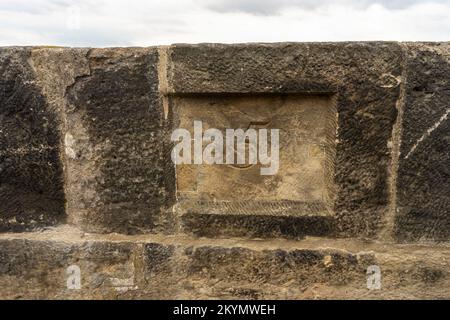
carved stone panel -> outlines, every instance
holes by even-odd
[[[220,130],[226,140],[226,129],[241,129],[245,132],[249,129],[267,129],[270,138],[270,130],[279,129],[279,167],[274,175],[261,175],[261,168],[269,165],[249,163],[250,141],[246,139],[246,164],[184,164],[177,166],[177,188],[182,207],[203,213],[214,214],[301,216],[314,215],[331,215],[335,188],[333,182],[337,115],[333,97],[329,95],[270,94],[272,95],[214,95],[174,97],[172,101],[177,127],[187,129],[194,138],[194,121],[202,121],[202,132],[212,128]],[[203,149],[207,146],[210,141],[203,141]],[[270,155],[271,142],[269,137],[268,151]],[[192,154],[194,151],[194,139],[192,139]]]

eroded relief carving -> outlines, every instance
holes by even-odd
[[[279,171],[273,176],[260,175],[261,164],[253,164],[193,165],[185,164],[177,166],[177,189],[179,199],[186,204],[186,208],[209,213],[225,214],[296,215],[330,215],[334,193],[333,180],[337,118],[333,96],[281,95],[244,95],[238,96],[208,95],[200,97],[172,97],[172,105],[176,116],[175,123],[177,128],[185,128],[193,134],[193,121],[202,121],[204,130],[215,128],[225,133],[225,129],[279,129]],[[246,160],[248,160],[248,149],[249,145],[247,140]]]

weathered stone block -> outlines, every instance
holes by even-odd
[[[327,223],[333,215],[334,187],[334,166],[337,117],[333,99],[327,96],[275,95],[253,95],[239,96],[208,95],[200,97],[172,97],[172,103],[176,127],[188,129],[194,137],[193,122],[201,120],[205,130],[212,128],[219,129],[226,140],[226,129],[260,129],[279,128],[279,166],[273,175],[261,175],[262,169],[271,165],[251,164],[238,165],[234,164],[185,164],[177,166],[178,209],[184,213],[183,219],[184,225],[197,235],[224,235],[230,231],[235,235],[241,235],[267,237],[282,236],[299,236],[309,229],[309,234],[324,235],[331,228]],[[266,228],[272,224],[268,220],[278,225],[280,230]],[[222,224],[222,228],[214,229],[217,223]],[[243,232],[247,226],[247,233]]]
[[[383,226],[384,216],[389,209],[389,175],[391,135],[397,114],[396,106],[400,96],[400,87],[404,52],[398,43],[324,43],[320,44],[191,45],[174,45],[168,49],[169,64],[168,81],[170,105],[176,110],[177,100],[187,96],[202,96],[208,99],[225,100],[232,96],[245,97],[252,94],[270,93],[285,96],[293,93],[303,95],[314,93],[320,97],[332,97],[337,112],[338,130],[335,142],[336,153],[332,165],[334,169],[330,180],[335,187],[336,192],[330,201],[331,215],[334,220],[327,234],[366,237],[374,237]],[[251,226],[256,217],[236,214],[232,216],[208,218],[216,223],[207,226],[209,233],[245,236],[245,227]],[[285,220],[272,215],[257,217],[273,230],[267,230],[268,237],[275,234],[293,238],[300,238],[306,235],[317,235],[317,228],[302,225],[302,219],[296,221],[291,234],[280,233]],[[198,215],[197,226],[193,212],[189,212],[188,223],[184,224],[186,231],[195,233],[205,227],[205,215],[212,215],[207,208]],[[250,227],[246,236],[255,236],[254,230]],[[293,186],[295,192],[300,189]],[[232,226],[240,226],[233,230]]]
[[[401,122],[400,153],[398,165],[397,192],[397,209],[395,225],[395,234],[398,240],[403,241],[431,240],[442,241],[450,241],[450,45],[446,43],[420,43],[416,44],[405,44],[407,50],[405,95]]]
[[[83,226],[85,230],[101,232],[139,233],[160,230],[168,232],[173,225],[169,210],[174,200],[174,170],[170,160],[169,139],[162,105],[158,91],[158,76],[157,69],[158,55],[156,49],[151,48],[147,49],[94,49],[87,52],[84,63],[89,67],[89,73],[77,78],[73,85],[67,90],[65,112],[66,121],[65,136],[65,150],[67,165],[67,206],[69,218],[72,223]]]
[[[249,214],[245,215],[238,211],[234,214],[230,209],[226,214],[211,214],[199,212],[194,206],[192,210],[186,210],[182,217],[182,223],[185,229],[196,236],[213,238],[218,237],[225,238],[231,235],[237,237],[264,238],[301,238],[305,236],[328,236],[334,232],[336,220],[333,216],[325,216],[321,215],[311,216],[295,216],[283,215],[278,212],[271,214]],[[281,204],[275,204],[279,208]]]
[[[60,156],[61,137],[59,129],[61,121],[60,114],[49,102],[38,84],[37,75],[30,62],[31,58],[31,48],[0,48],[0,231],[12,231],[17,232],[31,230],[55,225],[65,220],[64,207],[64,187],[62,163]]]
[[[70,243],[65,242],[17,240],[2,241],[0,253],[0,270],[2,282],[5,287],[1,290],[0,295],[3,299],[77,299],[89,297],[91,299],[110,299],[115,298],[120,290],[133,289],[135,280],[134,265],[134,247],[133,243],[81,242]],[[71,287],[72,281],[71,276],[79,277],[79,288]]]

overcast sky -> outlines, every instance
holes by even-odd
[[[206,0],[149,0],[145,1],[131,0],[80,0],[76,1],[60,0],[0,0],[0,45],[53,45],[76,46],[146,46],[160,44],[212,42],[234,43],[241,42],[320,41],[388,40],[417,41],[421,40],[442,41],[450,41],[450,0],[380,0],[376,1],[362,0]]]

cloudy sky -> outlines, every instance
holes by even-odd
[[[0,45],[53,45],[76,46],[146,46],[160,44],[212,42],[234,43],[241,42],[320,41],[388,40],[417,41],[421,40],[440,41],[450,41],[450,0],[277,0],[149,0],[145,1],[131,0],[80,0],[76,1],[60,0],[0,0]]]

